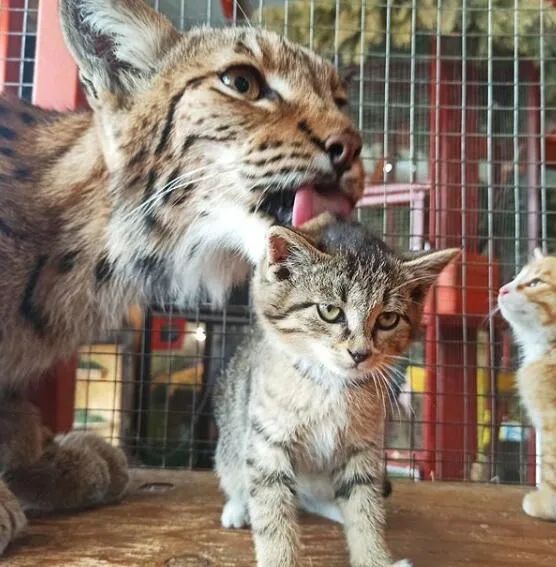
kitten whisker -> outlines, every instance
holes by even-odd
[[[389,378],[386,374],[386,371],[390,371],[394,369],[390,368],[386,369],[384,368],[379,368],[380,371],[385,384],[390,394],[389,398],[391,403],[392,415],[394,411],[393,403],[395,403],[398,414],[398,421],[401,422],[402,420],[401,412],[398,400],[392,384]]]
[[[386,419],[387,414],[385,398],[385,393],[382,386],[381,381],[380,379],[377,379],[377,375],[374,373],[379,369],[377,368],[376,368],[372,370],[371,375],[375,383],[376,384],[377,384],[380,391],[380,397],[382,401],[383,406],[384,416]]]
[[[391,359],[405,361],[409,362],[412,360],[409,358],[411,357],[398,355],[385,354],[383,355],[385,358],[389,358]]]

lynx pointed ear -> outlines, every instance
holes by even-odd
[[[141,83],[156,71],[164,54],[178,41],[180,34],[167,19],[149,7],[141,0],[60,0],[59,8],[62,28],[66,42],[78,65],[82,81],[90,99],[97,99],[100,94],[108,92],[119,97],[124,96],[136,90]]]
[[[541,260],[545,258],[545,257],[541,249],[542,248],[536,247],[533,252],[533,258],[536,260]]]

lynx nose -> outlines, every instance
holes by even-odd
[[[348,352],[356,364],[358,364],[362,362],[367,359],[370,355],[370,351],[366,350],[364,350],[352,351],[348,349]]]
[[[325,148],[336,171],[342,173],[351,168],[354,161],[360,154],[362,147],[362,141],[360,135],[355,132],[349,131],[332,135],[325,141]]]

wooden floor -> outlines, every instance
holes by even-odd
[[[219,520],[222,500],[212,473],[196,473],[140,471],[134,474],[134,489],[122,504],[72,515],[34,519],[26,533],[0,562],[11,567],[57,567],[162,566],[166,567],[253,566],[253,551],[249,532],[245,530],[222,530]],[[388,539],[395,558],[410,558],[416,567],[524,567],[556,566],[556,524],[533,520],[522,514],[520,506],[523,488],[397,481],[394,485],[394,493],[388,500]],[[303,565],[323,567],[347,566],[341,527],[313,516],[302,516],[304,557]],[[170,483],[170,487],[164,485],[145,487],[145,483]]]

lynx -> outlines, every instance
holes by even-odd
[[[74,352],[79,345],[110,328],[117,327],[130,306],[161,299],[184,305],[207,295],[218,305],[264,253],[266,232],[272,224],[300,224],[326,210],[347,217],[362,192],[361,139],[344,110],[347,91],[333,67],[318,56],[272,33],[252,28],[218,29],[201,28],[180,34],[166,19],[138,0],[60,0],[61,23],[67,43],[77,63],[91,110],[63,113],[45,111],[5,97],[0,98],[0,471],[0,553],[26,523],[21,505],[45,509],[78,508],[115,500],[124,492],[127,475],[123,454],[90,435],[52,438],[20,396],[25,387],[54,362]],[[64,491],[52,485],[62,470],[73,472]],[[23,452],[19,440],[31,436],[35,443]]]

